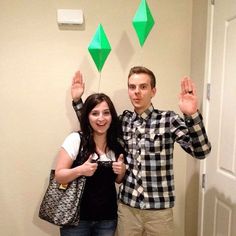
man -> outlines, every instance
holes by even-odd
[[[134,108],[134,112],[128,111],[124,111],[120,118],[122,126],[124,148],[127,153],[127,169],[123,182],[120,187],[119,198],[118,221],[118,236],[151,235],[169,236],[173,235],[173,214],[172,210],[175,198],[174,193],[173,152],[175,142],[179,143],[184,150],[195,158],[202,159],[210,152],[211,146],[206,134],[201,115],[198,110],[196,91],[194,84],[190,78],[184,78],[181,82],[181,91],[179,101],[179,107],[185,118],[183,119],[173,111],[161,111],[154,108],[150,99],[156,95],[156,81],[155,76],[152,71],[144,67],[139,66],[131,68],[128,78],[128,94]],[[82,106],[81,98],[84,88],[81,72],[77,72],[73,80],[71,89],[73,101],[73,105],[78,117]]]

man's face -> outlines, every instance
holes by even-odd
[[[156,91],[156,89],[155,88],[151,88],[151,80],[149,76],[149,75],[142,73],[140,74],[134,74],[129,77],[128,82],[128,93],[131,101],[134,107],[134,110],[139,114],[143,113],[151,104],[151,98],[155,95]]]

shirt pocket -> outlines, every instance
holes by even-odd
[[[134,144],[133,139],[131,135],[128,134],[123,136],[123,141],[125,145],[125,147],[127,150],[126,149],[127,153],[130,149],[134,148]]]
[[[150,152],[151,153],[158,153],[162,151],[163,149],[163,136],[162,134],[150,133],[145,135],[145,147],[146,151]]]

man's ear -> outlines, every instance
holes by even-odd
[[[156,91],[156,87],[152,88],[152,97],[154,97],[156,93],[157,89]]]

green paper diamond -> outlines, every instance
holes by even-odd
[[[152,15],[147,3],[146,0],[142,0],[136,13],[133,19],[133,27],[134,27],[139,40],[140,45],[143,46],[143,45],[155,22]]]
[[[99,72],[101,71],[106,60],[111,50],[111,47],[105,33],[102,25],[100,24],[99,24],[91,42],[90,43],[88,48],[89,52],[93,59]]]

